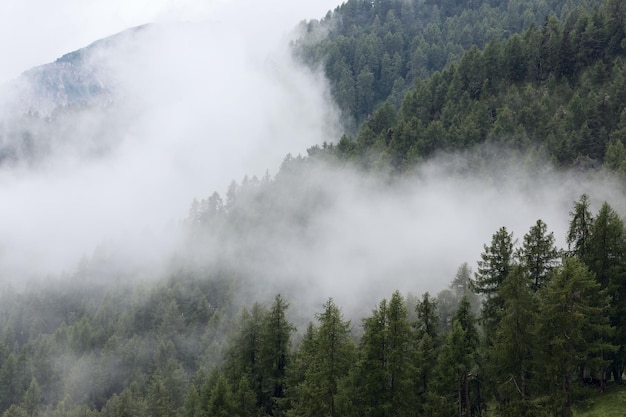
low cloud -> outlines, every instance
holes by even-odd
[[[565,238],[569,223],[569,213],[582,193],[590,194],[594,213],[605,200],[621,213],[626,207],[626,197],[617,191],[618,181],[600,174],[560,171],[540,159],[525,159],[500,150],[490,149],[495,155],[489,160],[483,160],[480,167],[471,165],[477,158],[470,153],[463,155],[443,155],[422,165],[414,174],[391,183],[348,168],[314,167],[291,179],[292,186],[282,189],[278,177],[274,194],[278,200],[267,211],[280,212],[270,226],[247,230],[245,242],[237,239],[230,243],[235,247],[232,260],[250,278],[249,289],[252,296],[267,302],[279,291],[295,301],[295,311],[303,317],[311,317],[329,296],[352,318],[366,317],[383,297],[390,297],[394,290],[419,295],[427,291],[434,295],[449,285],[461,264],[465,262],[475,271],[484,244],[490,244],[492,235],[504,225],[521,244],[523,237],[540,218],[554,234],[559,247],[567,248]]]
[[[102,241],[133,253],[154,253],[153,247],[172,247],[171,225],[184,218],[192,200],[216,190],[224,192],[231,180],[248,175],[262,176],[268,170],[276,169],[286,153],[302,153],[309,146],[338,136],[338,124],[324,79],[295,62],[288,51],[288,27],[296,27],[297,19],[285,26],[261,28],[277,19],[262,23],[255,12],[259,6],[241,9],[229,2],[221,12],[202,22],[154,24],[93,49],[85,59],[111,91],[111,97],[82,109],[69,108],[49,114],[44,110],[38,118],[19,120],[13,140],[18,141],[16,160],[0,169],[0,197],[3,202],[0,212],[0,266],[6,275],[18,280],[27,275],[71,270],[83,254],[89,256]],[[24,145],[24,131],[31,135],[25,144],[35,143],[35,153]],[[147,241],[133,236],[151,236]],[[21,154],[29,154],[25,163]],[[280,8],[280,4],[263,6]]]
[[[112,250],[121,260],[120,268],[167,263],[173,253],[183,253],[181,224],[194,198],[206,198],[217,190],[224,198],[230,181],[249,176],[275,175],[286,154],[304,154],[309,146],[338,140],[340,131],[336,110],[330,99],[326,79],[294,62],[289,52],[285,25],[295,26],[305,5],[267,5],[256,2],[225,2],[216,17],[204,22],[160,23],[123,38],[87,57],[111,87],[111,100],[37,119],[36,139],[43,149],[28,161],[4,165],[0,172],[0,268],[4,280],[22,281],[31,276],[74,271],[81,257]],[[548,163],[504,153],[479,166],[472,154],[439,157],[421,166],[414,174],[396,182],[383,181],[348,168],[318,166],[290,179],[284,188],[277,177],[270,225],[256,226],[236,235],[226,235],[201,254],[208,263],[217,253],[255,284],[246,288],[251,297],[267,302],[277,291],[298,302],[291,307],[306,318],[330,296],[352,317],[366,316],[382,297],[389,297],[395,289],[416,294],[445,288],[464,261],[473,267],[496,229],[505,225],[519,240],[539,218],[545,221],[562,248],[573,202],[583,193],[590,194],[596,210],[605,199],[620,212],[626,210],[624,195],[614,180],[555,170]],[[251,199],[243,208],[258,210]]]

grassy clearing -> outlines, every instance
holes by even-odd
[[[626,416],[626,385],[620,386],[615,386],[611,385],[604,394],[598,394],[578,404],[574,409],[574,417],[621,417]]]

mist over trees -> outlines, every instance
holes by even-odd
[[[620,144],[623,136],[624,81],[624,17],[626,13],[623,2],[607,1],[590,10],[580,6],[559,18],[548,13],[543,21],[509,37],[495,37],[480,49],[475,43],[458,59],[426,78],[418,78],[400,101],[383,99],[376,109],[370,109],[355,137],[344,136],[333,150],[343,158],[351,159],[370,169],[389,169],[402,172],[442,151],[452,152],[473,147],[485,142],[521,149],[535,148],[561,166],[599,167],[604,164],[609,170],[620,171],[622,155]]]
[[[347,134],[310,147],[305,156],[288,154],[275,174],[232,181],[225,192],[212,191],[193,200],[174,226],[178,232],[172,251],[133,264],[128,247],[103,246],[78,262],[74,270],[42,277],[7,277],[0,292],[0,415],[11,416],[503,416],[572,416],[578,405],[622,384],[626,360],[626,231],[623,223],[626,119],[626,6],[620,1],[510,1],[348,0],[321,20],[301,23],[302,37],[291,44],[292,52],[310,66],[320,66],[330,84],[330,92],[343,113]],[[65,138],[66,123],[86,108],[59,108],[48,118],[26,114],[1,131],[0,165],[7,171],[26,160],[27,169],[40,163],[49,145],[41,137]],[[95,124],[107,132],[107,120],[119,120],[113,104]],[[87,156],[115,150],[106,143],[84,149]],[[121,135],[127,125],[117,125],[113,130]]]
[[[359,323],[345,318],[339,305],[329,298],[297,333],[290,314],[291,301],[278,294],[270,304],[255,303],[238,311],[237,294],[247,283],[226,270],[210,269],[203,274],[182,268],[158,285],[123,283],[102,285],[100,293],[84,280],[91,268],[87,265],[66,283],[23,292],[4,290],[2,297],[2,340],[0,382],[4,415],[250,415],[485,415],[488,411],[503,415],[570,415],[574,403],[621,381],[625,361],[623,329],[623,264],[626,253],[625,226],[607,202],[595,214],[590,214],[587,194],[572,204],[568,236],[582,236],[580,214],[584,212],[589,226],[587,252],[576,252],[576,239],[570,239],[568,248],[557,248],[546,224],[538,220],[519,243],[504,226],[495,232],[490,244],[485,244],[475,271],[466,263],[460,266],[448,289],[437,295],[405,296],[398,291],[383,299]],[[538,263],[528,259],[543,259],[542,279],[537,280]],[[452,315],[442,308],[452,305]]]

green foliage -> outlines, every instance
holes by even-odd
[[[537,291],[547,283],[550,277],[551,271],[558,265],[560,253],[555,245],[555,239],[553,233],[547,233],[547,226],[542,220],[538,220],[535,224],[524,237],[522,247],[518,250],[517,255],[528,276],[532,290]]]
[[[574,394],[574,379],[580,367],[590,372],[604,385],[605,371],[608,365],[605,355],[614,349],[610,342],[611,329],[606,312],[608,297],[587,267],[577,257],[566,258],[563,265],[556,273],[553,279],[539,294],[539,317],[538,335],[545,345],[539,360],[545,371],[539,375],[545,380],[550,406],[554,415],[571,416]]]
[[[563,45],[560,26],[554,15],[564,20],[569,10],[565,1],[475,1],[471,2],[407,1],[400,0],[380,1],[349,0],[322,19],[302,23],[303,36],[294,45],[294,50],[305,62],[314,67],[322,65],[331,84],[333,96],[348,120],[347,125],[357,126],[364,122],[380,104],[388,100],[398,103],[405,91],[402,86],[411,86],[416,79],[425,78],[460,59],[462,71],[457,71],[459,86],[471,90],[470,97],[477,98],[486,87],[494,88],[493,80],[503,67],[512,82],[523,81],[528,73],[540,80],[556,72],[563,73],[569,68],[561,53],[567,45]],[[483,48],[492,41],[516,35],[532,25],[540,26],[545,23],[536,40],[541,43],[543,53],[539,54],[527,45],[521,45],[519,36],[505,56],[512,58],[501,63],[498,48],[494,48],[489,62],[485,63],[479,57],[478,48]],[[611,41],[606,41],[612,51],[620,51],[623,29],[618,25],[624,8],[614,4],[607,8],[610,22]],[[589,10],[600,2],[597,0],[580,2],[584,10]]]
[[[532,405],[529,400],[531,391],[533,356],[539,348],[540,344],[536,337],[534,328],[538,316],[537,301],[533,294],[532,286],[528,285],[529,279],[525,268],[521,265],[515,265],[505,280],[499,291],[501,296],[505,300],[501,320],[493,344],[488,348],[487,361],[490,374],[496,388],[497,408],[502,415],[531,415]]]
[[[606,1],[601,4],[585,4],[573,9],[554,3],[555,12],[543,14],[523,32],[513,34],[508,38],[491,38],[489,42],[470,44],[461,47],[462,55],[433,71],[425,71],[404,94],[394,123],[382,131],[376,129],[370,121],[389,120],[389,105],[400,102],[388,92],[372,96],[365,94],[362,86],[369,85],[373,75],[373,92],[378,84],[387,85],[391,82],[380,79],[380,65],[354,70],[354,85],[361,85],[359,94],[355,96],[354,117],[360,127],[355,148],[344,141],[342,148],[351,148],[351,152],[338,154],[342,158],[356,162],[368,169],[381,170],[385,168],[396,173],[408,172],[416,164],[442,150],[456,152],[487,142],[496,143],[518,149],[537,148],[560,166],[599,167],[606,158],[605,168],[619,172],[623,157],[619,144],[624,142],[624,124],[620,122],[626,99],[626,75],[624,62],[626,49],[623,26],[618,25],[624,6]],[[415,53],[417,57],[403,58],[403,62],[426,62],[422,49],[429,45],[423,38],[425,34],[437,35],[436,24],[431,22],[413,38],[417,47],[403,49],[407,53]],[[372,38],[376,32],[373,28],[361,36],[357,35],[350,43],[354,48],[360,41],[376,45]],[[500,3],[497,13],[512,13],[513,9],[504,7],[514,1]],[[319,48],[333,50],[337,45],[329,39]],[[406,86],[411,73],[410,67],[399,79]],[[390,66],[391,54],[381,53],[386,68]],[[488,13],[485,5],[480,13]],[[344,13],[340,7],[335,13]]]
[[[346,377],[356,358],[356,347],[351,337],[350,322],[343,319],[339,309],[330,298],[324,306],[323,312],[316,315],[318,327],[310,327],[306,337],[300,348],[299,358],[303,366],[303,373],[302,378],[294,388],[294,406],[292,411],[293,415],[321,416],[338,416],[336,404],[340,381]]]
[[[484,251],[481,255],[481,259],[478,263],[474,286],[477,293],[485,295],[482,311],[482,321],[489,338],[493,337],[501,318],[502,311],[504,304],[504,299],[501,294],[500,290],[506,278],[510,274],[513,263],[514,247],[513,234],[508,232],[506,228],[502,226],[493,236],[490,246],[484,245]]]

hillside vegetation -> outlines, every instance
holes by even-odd
[[[608,415],[623,405],[623,375],[626,359],[626,235],[622,215],[607,202],[592,213],[589,195],[583,193],[561,214],[569,220],[565,236],[555,236],[541,218],[518,241],[505,225],[495,231],[473,266],[461,264],[448,287],[437,294],[379,294],[378,304],[362,317],[349,320],[332,298],[302,320],[301,298],[307,288],[269,276],[263,266],[294,254],[288,250],[300,238],[319,250],[311,233],[318,225],[313,214],[331,207],[336,196],[319,184],[335,182],[332,175],[307,183],[329,167],[356,168],[359,176],[380,181],[381,189],[407,179],[423,164],[441,153],[467,155],[466,174],[480,173],[495,149],[505,148],[538,163],[548,160],[560,168],[575,167],[580,172],[626,174],[626,7],[622,0],[590,1],[373,1],[350,0],[319,21],[305,23],[307,33],[293,48],[309,65],[322,65],[353,133],[310,147],[307,156],[287,156],[276,175],[233,182],[224,199],[217,193],[193,202],[182,227],[183,242],[164,270],[131,268],[103,249],[80,262],[74,272],[3,287],[0,296],[0,413],[2,417],[43,416],[446,416],[539,416]]]

